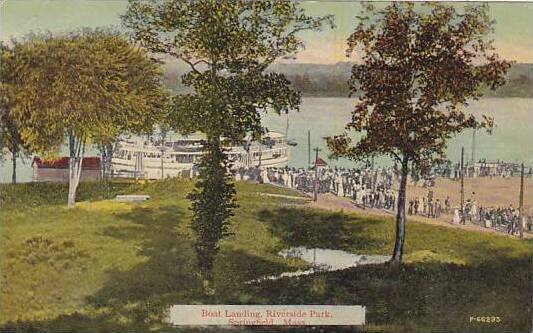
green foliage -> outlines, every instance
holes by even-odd
[[[21,132],[17,123],[13,116],[12,111],[14,104],[16,87],[15,82],[15,73],[14,50],[6,44],[0,42],[0,130],[0,158],[3,158],[5,153],[10,152],[13,164],[12,182],[16,183],[16,158],[23,156],[28,156],[31,152],[29,145],[24,142],[21,136]]]
[[[465,6],[464,12],[458,12],[453,6],[442,4],[431,4],[417,5],[410,3],[396,3],[379,10],[369,3],[358,18],[359,23],[348,39],[348,53],[361,53],[363,63],[354,65],[350,82],[350,92],[362,94],[346,127],[347,131],[363,132],[363,136],[354,146],[350,146],[351,141],[346,133],[328,140],[333,155],[339,157],[361,158],[374,154],[386,154],[400,162],[405,159],[421,168],[427,167],[444,157],[444,149],[449,138],[467,128],[492,128],[492,119],[485,117],[478,119],[460,109],[468,104],[468,100],[481,98],[483,87],[495,89],[505,83],[505,74],[512,63],[500,59],[493,51],[491,41],[487,39],[493,23],[490,19],[487,5]],[[428,8],[416,8],[421,5]]]
[[[8,184],[0,184],[0,205],[6,209],[18,209],[48,205],[57,205],[65,202],[67,198],[68,184],[55,182],[33,182],[29,183],[23,183],[14,185]],[[140,186],[132,183],[111,181],[107,183],[99,181],[81,182],[78,191],[78,201],[95,200],[99,200],[113,198],[118,194],[122,194],[131,191]]]
[[[167,0],[159,2],[139,0],[130,0],[127,13],[122,17],[125,25],[133,30],[133,38],[150,51],[169,55],[189,64],[191,71],[182,77],[183,84],[193,92],[175,96],[173,113],[170,118],[170,125],[176,130],[184,134],[200,131],[206,135],[200,178],[195,192],[191,194],[199,262],[204,277],[209,277],[218,242],[224,237],[228,218],[232,216],[234,189],[225,175],[227,167],[220,138],[225,137],[228,142],[240,143],[249,132],[256,139],[265,132],[261,124],[261,112],[272,110],[278,114],[298,108],[301,95],[292,88],[284,75],[265,71],[276,59],[293,56],[304,45],[296,33],[307,30],[320,30],[325,22],[333,23],[331,17],[316,18],[308,16],[297,4],[289,1],[273,0],[250,1],[244,0],[186,0]]]
[[[127,131],[147,131],[152,129],[153,124],[160,120],[165,100],[165,94],[160,85],[160,67],[148,57],[147,52],[133,46],[118,34],[99,30],[85,30],[80,32],[59,36],[42,35],[28,36],[24,41],[15,43],[14,52],[16,75],[16,97],[13,115],[20,127],[22,138],[38,152],[47,152],[63,144],[67,135],[71,133],[81,142],[106,142]]]
[[[437,3],[427,3],[422,5],[406,2],[390,4],[378,11],[370,2],[364,6],[361,14],[357,16],[358,24],[347,40],[347,54],[360,53],[363,63],[353,65],[349,83],[351,92],[361,94],[344,133],[326,140],[332,157],[346,157],[357,161],[375,155],[388,155],[401,165],[401,178],[398,192],[396,242],[392,262],[395,266],[401,263],[405,236],[405,217],[406,183],[410,165],[425,173],[434,163],[444,162],[447,140],[467,128],[487,128],[490,132],[494,120],[485,116],[478,118],[460,109],[467,105],[469,99],[478,100],[482,95],[482,89],[488,87],[493,90],[505,84],[505,74],[512,64],[499,58],[487,37],[491,31],[493,23],[488,14],[488,5],[466,5],[461,13],[454,6]],[[359,140],[352,146],[351,131],[362,134]]]
[[[333,24],[331,17],[316,18],[309,16],[293,2],[276,0],[250,1],[215,1],[211,0],[195,1],[184,1],[168,0],[157,3],[139,0],[131,0],[128,11],[123,17],[124,24],[133,30],[134,38],[152,52],[170,54],[191,66],[191,71],[183,76],[183,84],[195,92],[176,96],[172,125],[182,133],[200,131],[209,135],[213,132],[239,142],[249,131],[256,137],[264,133],[260,121],[260,113],[269,110],[280,113],[299,108],[300,95],[290,87],[290,83],[283,75],[265,71],[277,59],[292,56],[304,46],[297,33],[307,30],[320,30],[325,23]]]
[[[131,44],[121,35],[101,30],[87,30],[59,36],[43,35],[28,36],[23,42],[16,42],[13,51],[14,100],[11,114],[19,129],[22,138],[34,151],[45,153],[56,150],[68,139],[69,155],[69,184],[68,207],[73,208],[80,176],[83,157],[87,145],[96,144],[105,152],[105,165],[109,164],[112,143],[124,132],[151,132],[155,124],[163,122],[167,101],[167,94],[161,84],[161,71],[158,64],[148,56],[147,52]]]
[[[251,71],[228,76],[209,72],[199,73],[192,72],[184,76],[184,83],[195,90],[194,94],[178,95],[175,100],[173,118],[173,122],[178,130],[183,133],[189,133],[197,131],[205,133],[215,133],[239,144],[246,134],[250,133],[256,138],[262,135],[264,130],[261,124],[261,113],[270,110],[280,113],[299,108],[301,98],[299,93],[292,89],[289,82],[282,74],[272,73],[266,73]]]
[[[199,268],[205,280],[212,281],[212,270],[215,257],[219,249],[219,241],[230,234],[229,229],[229,218],[234,215],[232,211],[236,206],[234,197],[235,191],[231,178],[226,172],[227,164],[227,158],[222,149],[216,146],[218,139],[213,142],[207,142],[205,149],[206,151],[202,157],[199,165],[200,169],[200,178],[196,185],[196,189],[187,196],[192,202],[193,217],[191,226],[197,238],[195,245],[198,260]]]
[[[240,207],[235,209],[235,219],[240,221],[227,229],[233,234],[222,242],[214,266],[214,286],[218,293],[209,299],[203,295],[194,257],[194,235],[190,232],[191,218],[186,194],[194,187],[192,181],[170,180],[134,185],[124,192],[149,194],[153,199],[140,203],[122,203],[111,200],[82,202],[73,210],[63,209],[50,191],[37,207],[20,205],[2,209],[0,266],[2,282],[0,302],[0,330],[16,329],[21,332],[64,331],[81,332],[178,332],[199,330],[169,327],[163,322],[166,308],[173,304],[320,304],[362,304],[367,306],[367,328],[392,332],[427,332],[439,327],[462,332],[526,332],[528,320],[528,273],[530,268],[531,240],[523,241],[504,236],[429,225],[415,222],[409,223],[406,251],[407,264],[398,272],[381,265],[363,266],[342,271],[250,284],[246,281],[307,267],[300,261],[279,257],[276,252],[297,245],[318,246],[364,254],[387,254],[394,243],[392,219],[363,217],[356,215],[305,208],[284,198],[268,197],[264,193],[279,193],[294,196],[298,193],[266,185],[236,183]],[[500,315],[504,321],[493,328],[469,323],[469,315],[488,315]],[[24,184],[6,186],[12,191]],[[90,198],[96,200],[99,194],[96,190]],[[282,203],[295,206],[281,208]]]
[[[11,143],[13,139],[12,136],[15,127],[10,116],[10,112],[12,100],[12,89],[13,91],[12,82],[12,66],[13,50],[3,43],[0,43],[0,62],[3,66],[0,66],[0,155],[6,150],[10,150],[12,147]]]

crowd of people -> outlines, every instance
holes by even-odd
[[[516,234],[519,232],[520,222],[520,211],[511,204],[507,207],[488,207],[478,206],[475,200],[469,199],[465,202],[464,211],[464,219],[461,219],[461,213],[459,209],[455,209],[452,223],[458,224],[465,223],[467,221],[487,228],[491,228],[511,234]],[[523,230],[531,231],[533,228],[533,216],[523,216],[522,223]]]
[[[407,210],[408,215],[419,215],[428,217],[433,218],[439,218],[443,214],[450,214],[451,204],[450,197],[448,197],[444,200],[440,200],[439,198],[434,198],[433,190],[429,190],[427,197],[417,197],[411,200],[409,200]]]
[[[333,168],[329,167],[319,168],[318,176],[313,169],[309,170],[301,168],[278,168],[274,167],[264,168],[251,167],[232,170],[236,181],[249,180],[295,189],[310,194],[314,193],[316,184],[316,191],[321,194],[330,193],[340,197],[347,197],[357,206],[361,208],[368,208],[383,209],[392,211],[396,209],[397,192],[393,186],[398,181],[399,175],[396,168],[363,168],[359,169],[351,168]],[[453,206],[449,196],[443,199],[435,197],[433,190],[429,188],[426,196],[420,196],[408,200],[406,209],[408,215],[415,215],[433,218],[439,218],[444,214],[451,214],[451,223],[462,223],[466,221],[513,234],[518,231],[518,209],[512,207],[500,208],[478,207],[474,193],[466,200],[463,212],[465,219],[460,219],[461,209]],[[531,229],[531,221],[526,221],[523,227]]]
[[[301,168],[264,168],[260,170],[257,168],[242,168],[235,170],[235,180],[255,179],[262,183],[268,183],[296,189],[306,193],[313,193],[315,190],[315,182],[317,193],[331,193],[337,196],[350,198],[355,204],[363,208],[373,208],[394,210],[396,206],[396,194],[393,189],[393,185],[396,175],[395,171],[391,168],[366,169],[342,168],[334,168],[327,167],[319,169],[318,175],[312,170],[308,170]]]
[[[494,228],[511,234],[515,234],[519,231],[520,217],[519,209],[513,207],[513,204],[508,207],[480,207],[477,216],[477,222],[483,226],[490,228]],[[522,222],[524,230],[531,230],[531,222],[524,218]]]
[[[497,177],[508,178],[520,175],[521,169],[520,164],[511,162],[501,161],[489,162],[485,160],[480,160],[474,163],[470,162],[465,164],[463,168],[464,177],[470,178],[483,177]],[[454,164],[450,161],[448,161],[434,166],[428,174],[420,178],[429,179],[433,179],[437,177],[456,179],[461,178],[461,166],[459,162]],[[525,167],[524,174],[525,172],[525,177],[533,178],[533,166]]]

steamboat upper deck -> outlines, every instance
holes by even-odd
[[[149,138],[131,138],[120,141],[111,161],[112,168],[111,172],[114,177],[126,177],[154,179],[189,175],[195,170],[194,166],[198,163],[203,153],[203,141],[205,137],[201,134],[196,133],[188,136],[175,136],[165,140]],[[227,145],[225,152],[232,164],[232,168],[236,169],[242,167],[284,167],[288,165],[289,147],[284,136],[276,132],[267,132],[260,141],[253,141],[245,138],[240,145]]]

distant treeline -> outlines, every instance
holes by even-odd
[[[494,91],[489,90],[486,92],[486,96],[495,97],[524,97],[533,98],[533,80],[532,75],[521,75],[517,78],[508,79],[506,84],[500,88]]]
[[[304,96],[331,97],[347,97],[349,94],[348,81],[352,64],[348,63],[340,63],[333,65],[315,65],[311,64],[287,65],[277,65],[275,69],[286,74],[287,78],[292,82],[296,89],[302,92]],[[486,97],[524,97],[533,98],[533,64],[515,64],[509,71],[507,77],[507,83],[495,91],[488,89],[484,92]]]
[[[324,75],[295,74],[286,76],[292,83],[297,90],[302,92],[304,96],[331,97],[346,97],[350,94],[347,82],[347,78],[340,76],[322,76]],[[525,75],[515,78],[510,78],[505,85],[494,91],[488,89],[484,92],[484,96],[489,97],[522,97],[533,98],[533,79]]]
[[[338,76],[312,75],[307,74],[299,75],[301,74],[287,75],[287,77],[298,91],[302,92],[304,96],[331,97],[345,97],[349,96],[349,90],[347,82],[347,78]]]
[[[342,62],[335,64],[274,64],[272,71],[284,73],[298,91],[302,92],[303,96],[330,97],[348,97],[349,91],[347,82],[350,76],[352,64],[347,62]],[[485,97],[514,97],[533,98],[533,64],[520,63],[512,66],[507,75],[507,83],[495,91],[485,90]],[[165,78],[165,84],[177,93],[181,93],[185,92],[184,88],[181,83],[180,76],[184,73],[176,68],[167,67]]]

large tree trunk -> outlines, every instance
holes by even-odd
[[[395,245],[391,261],[391,265],[397,267],[402,263],[403,248],[405,237],[405,229],[406,219],[405,214],[406,192],[406,188],[408,173],[408,158],[404,156],[402,161],[402,165],[401,174],[398,197],[398,202],[396,220],[396,236]]]
[[[71,132],[69,135],[69,185],[68,200],[67,202],[68,208],[73,208],[75,205],[76,193],[79,183],[81,175],[83,156],[84,154],[85,144],[83,139],[78,138]]]

